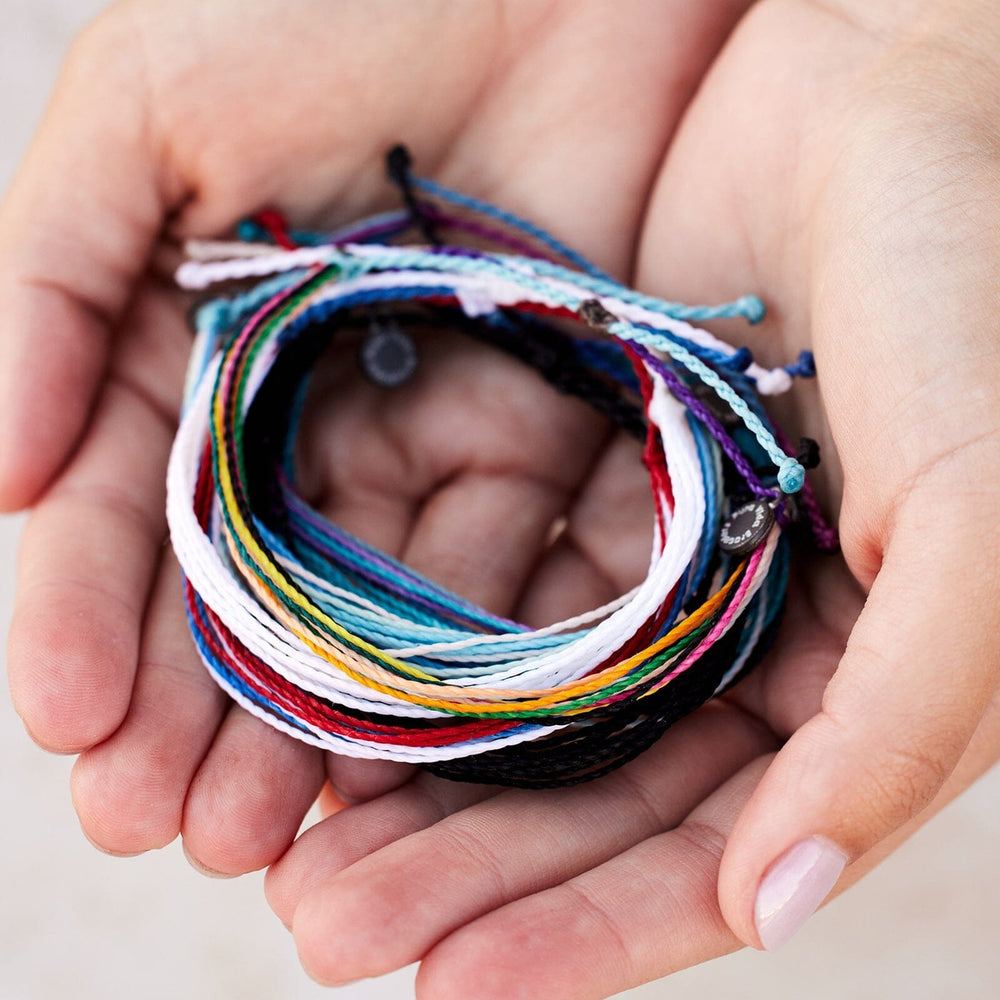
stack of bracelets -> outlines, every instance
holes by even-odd
[[[241,225],[236,241],[192,241],[177,276],[180,286],[199,291],[224,282],[226,294],[206,301],[194,312],[196,332],[182,419],[168,469],[168,515],[173,545],[184,572],[189,621],[200,655],[219,684],[246,710],[300,740],[343,755],[409,761],[450,779],[530,787],[566,785],[604,775],[649,747],[669,725],[741,679],[765,653],[780,621],[787,588],[790,525],[809,527],[819,548],[836,547],[804,474],[818,457],[811,441],[793,455],[764,412],[758,397],[787,390],[794,376],[815,374],[808,353],[786,368],[768,369],[691,323],[732,316],[758,322],[764,307],[753,296],[719,307],[684,307],[629,290],[530,222],[411,174],[405,149],[389,153],[389,173],[401,188],[406,206],[325,235],[288,231],[276,213],[262,213]],[[417,360],[408,325],[457,330],[519,358],[562,392],[577,395],[641,443],[655,503],[651,560],[645,581],[604,607],[543,628],[531,628],[473,605],[324,519],[296,492],[293,447],[311,370],[339,330],[369,328],[360,359],[371,377],[386,387],[406,379]]]

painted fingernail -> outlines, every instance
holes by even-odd
[[[847,862],[847,856],[832,843],[820,837],[810,837],[792,846],[770,866],[760,883],[755,904],[755,925],[764,948],[772,952],[789,941],[824,901],[838,880]]]

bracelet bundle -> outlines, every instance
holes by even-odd
[[[168,515],[173,546],[184,571],[188,619],[201,656],[218,683],[244,708],[294,737],[341,754],[414,762],[449,778],[521,786],[560,785],[591,779],[620,765],[651,745],[670,724],[736,682],[761,658],[778,626],[786,594],[791,523],[808,524],[821,547],[835,546],[804,475],[812,454],[790,455],[759,400],[788,388],[794,376],[813,374],[808,355],[787,368],[767,369],[692,323],[723,317],[761,318],[763,306],[752,296],[719,307],[686,307],[628,290],[539,228],[496,208],[412,175],[404,151],[390,153],[390,173],[403,189],[405,207],[327,234],[289,232],[272,212],[246,222],[233,242],[192,242],[177,279],[185,289],[226,288],[199,307],[184,410],[168,472]],[[442,326],[482,340],[530,365],[560,391],[576,395],[641,442],[656,510],[649,570],[643,583],[605,606],[544,628],[531,628],[479,608],[323,519],[298,493],[292,452],[310,372],[332,339],[348,328],[369,329],[361,365],[387,392],[416,365],[408,327]]]

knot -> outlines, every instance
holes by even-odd
[[[753,325],[759,324],[766,317],[766,308],[762,300],[757,295],[748,295],[740,297],[736,302],[736,305],[740,313]]]
[[[399,188],[405,205],[413,224],[420,232],[426,241],[433,246],[440,246],[441,242],[434,222],[426,207],[418,201],[415,193],[411,171],[412,157],[407,147],[402,144],[395,144],[386,155],[386,170],[389,180]]]
[[[734,352],[727,360],[727,365],[735,370],[739,372],[744,372],[753,364],[754,360],[753,354],[747,347],[743,346]]]
[[[782,492],[786,494],[794,494],[801,490],[805,482],[805,470],[798,460],[792,457],[786,457],[779,466],[777,478],[778,484]]]
[[[259,242],[264,238],[265,234],[263,227],[252,219],[248,218],[243,218],[237,224],[236,229],[236,233],[239,239],[248,242]]]
[[[760,373],[756,378],[757,390],[762,395],[778,395],[789,390],[793,384],[791,375],[783,368],[776,368]]]
[[[784,370],[792,377],[813,378],[816,376],[816,369],[814,356],[812,351],[807,350],[802,350],[795,364],[786,366]]]
[[[398,186],[408,182],[413,160],[408,148],[400,143],[393,146],[387,153],[385,162],[387,174],[390,180]]]
[[[820,446],[815,440],[807,437],[801,437],[799,445],[799,449],[796,457],[799,463],[807,470],[815,469],[820,463]]]

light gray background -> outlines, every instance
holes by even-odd
[[[230,882],[207,880],[191,871],[177,846],[136,859],[120,860],[99,855],[81,836],[68,795],[70,760],[47,756],[31,744],[5,698],[0,701],[0,1000],[86,1000],[130,995],[151,1000],[304,1000],[326,994],[300,972],[291,940],[264,903],[259,874]],[[775,957],[743,952],[627,994],[634,1000],[698,1000],[738,997],[748,1000],[881,1000],[886,997],[981,1000],[1000,996],[1000,851],[1000,770],[995,770],[860,885],[815,918],[796,941]],[[75,30],[102,5],[98,0],[0,0],[0,190],[7,185],[42,109],[62,52]],[[396,1000],[412,996],[412,970],[340,990],[343,1000]],[[14,553],[19,520],[0,521],[0,618],[5,630],[12,597]]]

